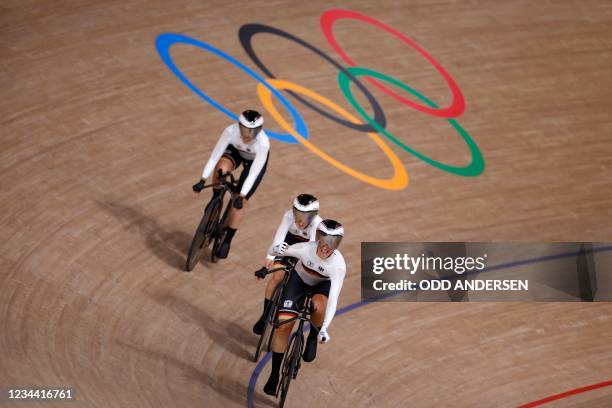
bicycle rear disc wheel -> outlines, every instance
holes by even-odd
[[[219,203],[217,200],[207,208],[196,230],[189,249],[186,261],[185,269],[188,271],[192,271],[197,264],[204,250],[210,243],[210,238],[212,227],[216,223],[216,219],[218,219],[219,209]]]

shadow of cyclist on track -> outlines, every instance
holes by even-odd
[[[125,203],[108,201],[106,202],[96,201],[97,205],[103,210],[124,224],[124,229],[128,230],[132,229],[138,231],[143,237],[147,247],[152,253],[171,267],[183,270],[187,250],[192,237],[188,232],[176,230],[169,231],[164,228],[157,219],[150,215],[147,215],[144,210],[136,205],[131,206]]]
[[[252,355],[251,347],[255,347],[255,339],[249,331],[230,320],[223,320],[220,316],[212,317],[214,315],[203,309],[198,308],[187,301],[171,293],[158,291],[149,295],[159,303],[169,308],[183,320],[188,319],[193,321],[205,330],[207,335],[212,339],[215,344],[225,349],[238,358],[251,361]]]
[[[129,350],[131,352],[140,354],[147,358],[158,361],[162,361],[166,364],[173,366],[181,370],[186,378],[195,380],[202,383],[204,387],[209,388],[223,399],[228,399],[243,406],[247,403],[247,388],[248,378],[243,379],[231,378],[226,375],[207,371],[205,362],[186,362],[174,355],[165,352],[137,346],[137,345],[122,341],[117,341],[118,345]],[[276,406],[275,401],[262,395],[255,395],[255,402],[257,406]],[[210,404],[204,404],[205,407]]]

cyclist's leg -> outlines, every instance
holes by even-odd
[[[211,201],[219,195],[221,191],[219,184],[218,172],[221,170],[223,174],[231,172],[236,168],[236,164],[235,160],[232,156],[232,152],[228,149],[218,161],[213,172],[213,176],[212,180],[213,186],[213,195]]]
[[[318,328],[320,328],[324,320],[328,297],[325,294],[318,294],[313,295],[312,300],[312,309],[311,320],[314,325]]]
[[[304,361],[309,362],[313,361],[316,356],[318,332],[324,320],[326,309],[330,286],[330,281],[325,281],[313,287],[312,291],[311,312],[311,324],[311,328],[306,343],[306,345],[303,356]]]
[[[219,185],[218,170],[222,170],[223,174],[230,172],[234,170],[236,166],[230,155],[224,155],[219,159],[213,173],[213,181],[214,187],[218,187]]]
[[[268,394],[274,395],[279,379],[279,373],[284,355],[293,326],[295,322],[291,322],[279,326],[275,331],[272,343],[273,356],[272,359],[272,369],[268,380],[263,390]],[[286,289],[281,299],[281,303],[278,314],[278,318],[279,324],[296,316],[298,311],[299,300],[302,298],[305,292],[305,285],[297,273],[292,271],[287,284]]]
[[[230,209],[227,232],[224,241],[220,247],[217,255],[221,258],[225,258],[229,253],[231,242],[239,226],[244,213],[245,213],[249,200],[255,192],[264,176],[267,166],[267,159],[263,167],[250,190],[243,198],[243,205],[241,209],[237,209],[232,206]],[[249,174],[252,162],[242,160],[243,170],[240,176],[237,187],[239,192],[240,191]]]
[[[231,163],[231,167],[225,168],[223,169],[223,173],[237,169],[244,161],[237,149],[233,145],[229,145],[226,149],[220,161],[224,159]],[[224,240],[219,247],[216,254],[218,258],[225,258],[228,256],[231,240],[234,237],[235,229],[228,225]],[[218,171],[219,170],[215,169],[215,178],[214,182],[217,183],[218,181],[216,179]],[[228,221],[231,221],[231,211],[232,207],[230,205],[230,212]]]
[[[283,280],[285,273],[284,269],[273,273],[271,278],[268,282],[265,291],[265,298],[269,300],[274,292],[276,288]],[[284,264],[280,263],[274,263],[271,268],[281,267]]]

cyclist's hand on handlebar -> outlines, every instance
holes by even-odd
[[[243,207],[243,201],[244,197],[241,195],[236,195],[233,200],[233,207],[236,209],[242,209]]]
[[[267,269],[271,268],[275,261],[273,257],[272,259],[266,258],[265,262],[264,264]]]
[[[282,242],[281,244],[274,246],[273,250],[276,254],[281,255],[283,255],[287,250],[289,246],[286,242]]]
[[[205,181],[206,180],[202,179],[192,186],[193,191],[196,193],[200,193],[205,186]]]
[[[329,342],[329,341],[331,338],[327,332],[326,329],[322,329],[319,331],[318,338],[320,343],[324,343]]]
[[[263,267],[261,268],[255,272],[255,276],[259,279],[264,279],[268,272],[268,269],[265,267]]]

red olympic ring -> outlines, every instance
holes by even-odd
[[[422,56],[428,60],[445,79],[453,95],[453,102],[446,108],[438,109],[418,104],[394,92],[372,78],[367,78],[368,81],[390,96],[403,103],[420,111],[437,117],[452,118],[461,115],[465,109],[465,103],[463,95],[456,82],[446,70],[426,51],[423,48],[400,32],[373,18],[353,11],[340,9],[332,9],[321,14],[320,23],[323,32],[327,40],[330,44],[348,65],[355,67],[356,65],[347,55],[339,45],[334,36],[332,31],[332,27],[335,22],[340,19],[352,19],[357,20],[371,24],[395,36],[411,47],[418,51]]]

